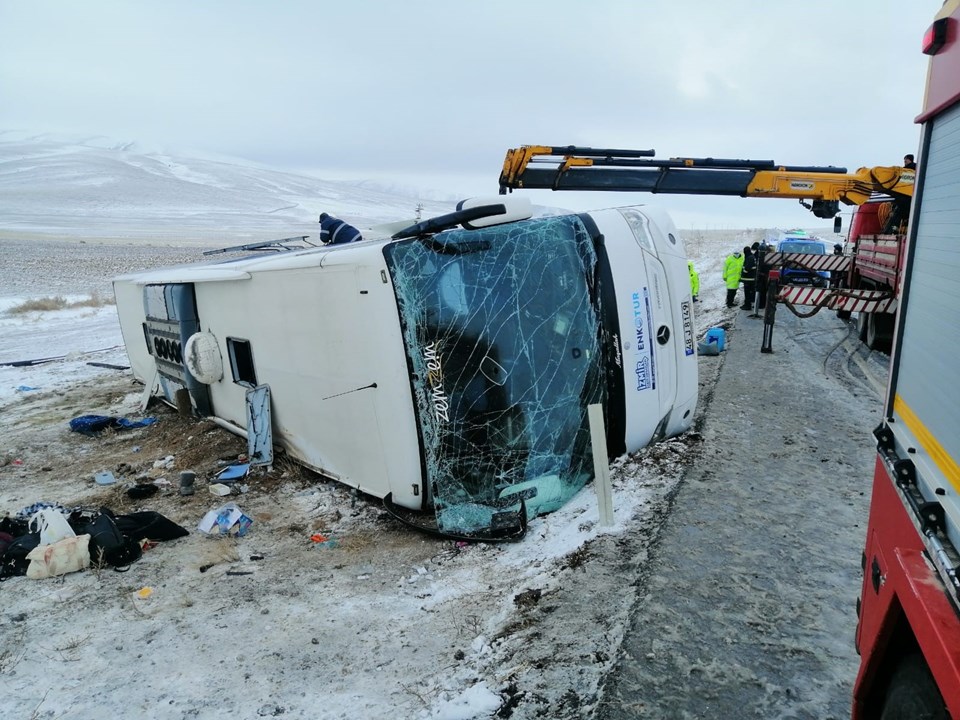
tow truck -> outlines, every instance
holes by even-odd
[[[761,272],[770,272],[788,268],[845,277],[839,287],[827,288],[779,283],[775,299],[802,318],[827,308],[846,320],[856,311],[859,338],[873,349],[888,351],[898,298],[904,239],[902,228],[914,192],[915,170],[897,166],[864,167],[849,173],[845,167],[781,165],[769,160],[676,157],[658,160],[655,150],[607,149],[576,146],[527,145],[507,151],[499,181],[501,195],[518,189],[585,190],[736,196],[750,198],[796,199],[819,219],[835,218],[834,231],[840,232],[840,204],[857,206],[851,233],[854,249],[851,255],[813,255],[802,253],[765,253]],[[880,207],[886,209],[883,225],[878,222]]]

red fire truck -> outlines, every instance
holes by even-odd
[[[960,214],[960,0],[947,0],[923,40],[923,51],[931,56],[923,108],[917,120],[922,126],[920,157],[906,240],[883,421],[874,432],[878,447],[868,528],[863,559],[864,578],[858,609],[856,644],[862,660],[853,693],[853,719],[960,718],[960,406]]]

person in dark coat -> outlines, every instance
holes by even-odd
[[[321,213],[319,217],[320,227],[320,240],[325,244],[342,244],[362,240],[362,236],[359,230],[340,219],[332,217],[326,213]]]
[[[904,156],[903,167],[907,169],[916,170],[916,165],[915,160],[913,154],[908,154]]]
[[[830,270],[830,288],[837,288],[841,286],[844,273],[842,270]],[[838,256],[843,256],[843,245],[837,242],[833,247],[833,255]]]
[[[743,283],[745,299],[741,309],[749,311],[753,309],[753,303],[756,286],[757,270],[757,257],[754,253],[752,247],[744,247],[743,251],[744,255],[744,261],[741,276],[741,282]]]
[[[758,291],[757,302],[757,310],[763,310],[766,306],[766,300],[769,272],[769,268],[764,259],[767,254],[771,252],[772,248],[764,241],[755,244],[755,253],[757,260],[757,281],[756,286]]]

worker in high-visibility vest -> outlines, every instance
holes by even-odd
[[[699,288],[699,276],[692,261],[688,260],[688,266],[691,288],[692,298],[694,302],[698,302]]]
[[[722,277],[727,288],[726,305],[729,309],[735,306],[737,291],[739,287],[744,261],[744,255],[739,251],[734,251],[725,259]]]

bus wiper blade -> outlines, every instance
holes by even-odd
[[[504,204],[494,204],[490,205],[484,205],[457,211],[425,220],[410,226],[392,235],[392,239],[402,239],[440,232],[473,220],[496,215],[503,215],[507,212]]]

